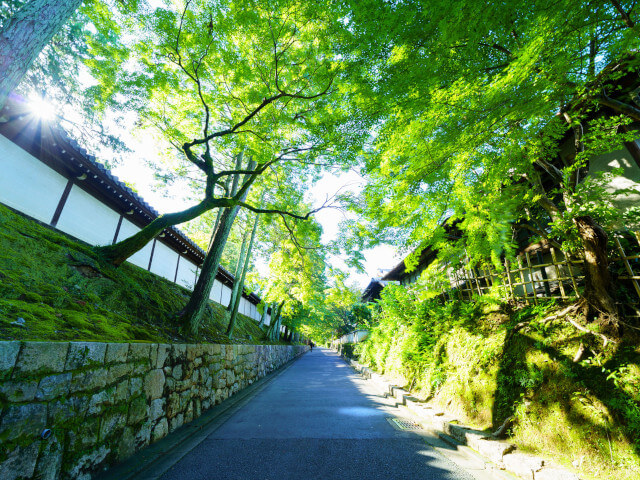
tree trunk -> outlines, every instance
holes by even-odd
[[[198,204],[182,211],[161,215],[155,219],[140,231],[132,236],[113,245],[95,247],[94,250],[104,259],[113,265],[118,266],[146,245],[166,228],[183,223],[198,217],[214,207],[214,203],[207,200],[204,200]]]
[[[239,262],[242,261],[241,270],[236,275],[236,279],[237,289],[235,284],[234,286],[235,296],[232,295],[232,303],[230,302],[229,307],[232,307],[229,317],[229,321],[226,335],[231,338],[237,317],[240,301],[241,299],[247,272],[250,263],[251,253],[256,234],[259,218],[257,213],[256,216],[248,245],[243,260],[241,251]]]
[[[618,318],[618,309],[612,294],[612,284],[608,267],[607,242],[607,234],[589,215],[573,218],[583,245],[585,265],[585,289],[584,296],[590,307],[605,315],[601,321],[617,330],[619,329]]]
[[[232,226],[239,207],[225,208],[221,217],[212,247],[207,254],[203,263],[200,275],[189,300],[187,304],[180,314],[184,319],[186,327],[190,333],[197,334],[205,310],[208,305],[210,293],[219,267],[222,254]]]
[[[208,305],[210,292],[212,287],[220,264],[220,260],[232,226],[239,210],[239,206],[225,208],[217,223],[217,228],[214,234],[214,239],[211,243],[212,247],[207,254],[203,263],[202,270],[191,296],[187,304],[180,314],[185,320],[187,329],[193,334],[197,334],[205,310]],[[237,178],[240,176],[236,174],[231,194],[233,197],[237,192]],[[235,168],[239,170],[243,155],[238,155]],[[248,165],[247,170],[255,169],[255,163],[252,159]],[[248,194],[248,188],[241,197],[239,201],[243,202]],[[245,175],[245,184],[251,176]]]
[[[268,331],[267,336],[271,341],[275,341],[279,340],[279,333],[281,316],[281,312],[285,301],[283,300],[280,304],[272,308],[272,314],[271,323]]]
[[[263,306],[263,313],[262,313],[260,321],[258,325],[260,327],[265,324],[267,315],[268,313],[268,305],[265,303]]]
[[[83,0],[30,0],[15,15],[8,20],[0,33],[0,109],[3,107],[9,94],[16,88],[36,58],[81,4]]]

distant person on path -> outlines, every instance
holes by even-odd
[[[312,351],[314,346],[313,342],[310,341],[309,346],[310,344],[310,351]]]

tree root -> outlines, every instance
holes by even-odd
[[[568,315],[578,312],[582,308],[586,313],[589,309],[589,305],[585,299],[582,299],[574,304],[567,307],[561,311],[542,320],[543,323],[547,323],[556,320],[565,319],[573,326],[577,329],[585,333],[591,334],[600,338],[603,342],[605,348],[610,343],[617,344],[617,341],[601,333],[592,331],[584,327]]]
[[[515,415],[514,417],[513,415],[508,417],[496,431],[491,434],[492,437],[497,438],[503,436],[507,428],[512,424],[515,419]]]

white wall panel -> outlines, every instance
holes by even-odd
[[[239,310],[242,314],[246,316],[248,315],[247,310],[248,303],[246,299],[243,297],[241,297],[240,302]]]
[[[181,256],[178,269],[177,283],[183,286],[192,290],[195,284],[195,274],[197,266],[193,263],[184,257]]]
[[[178,253],[167,246],[158,239],[156,242],[150,271],[167,279],[173,281],[175,277],[178,257]]]
[[[222,294],[220,303],[224,306],[228,306],[229,302],[230,302],[232,290],[228,287],[224,285],[221,285],[222,290]]]
[[[144,247],[129,258],[128,262],[132,263],[146,270],[148,267],[153,242],[151,241]],[[140,231],[138,227],[125,218],[122,223],[118,236],[117,241],[123,240]]]
[[[221,303],[222,288],[223,286],[221,282],[220,282],[216,279],[213,284],[210,294],[209,298],[214,301],[218,303]]]
[[[18,210],[45,223],[50,223],[68,180],[12,142],[0,134],[0,202]]]
[[[73,185],[56,226],[60,230],[93,245],[111,245],[114,236],[120,216],[119,214],[76,185]]]

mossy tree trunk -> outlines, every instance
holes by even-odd
[[[601,323],[619,333],[619,314],[617,305],[612,293],[613,289],[609,269],[607,242],[608,238],[606,232],[589,216],[582,216],[574,219],[584,250],[585,282],[584,297],[588,304],[589,308],[594,309],[596,314],[604,314]]]
[[[0,33],[0,70],[2,74],[0,78],[0,109],[3,107],[9,94],[17,87],[27,71],[43,49],[82,3],[82,0],[31,0],[6,21]]]
[[[241,299],[247,272],[249,267],[250,259],[259,221],[259,215],[256,214],[255,220],[248,244],[245,252],[243,240],[243,247],[241,251],[238,263],[233,291],[231,300],[227,308],[228,320],[228,325],[226,333],[229,338],[231,338],[237,317],[239,306]]]
[[[191,296],[187,304],[180,314],[184,320],[186,329],[193,334],[197,334],[205,310],[209,302],[209,297],[220,263],[223,251],[239,209],[238,205],[224,209],[217,222],[217,227],[211,243],[211,247],[204,260],[200,276],[197,281]],[[239,174],[235,174],[231,192],[233,197],[236,193],[238,188]],[[249,171],[255,167],[255,162],[251,161],[248,168]],[[248,192],[247,188],[240,201],[244,201]],[[245,178],[245,185],[250,179]],[[241,161],[240,155],[237,162]]]
[[[280,304],[276,305],[274,309],[272,306],[272,316],[270,325],[269,329],[267,333],[267,338],[272,341],[278,341],[280,337],[279,333],[281,321],[281,312],[285,302],[284,299]]]
[[[112,245],[95,247],[95,251],[104,259],[113,265],[118,266],[141,249],[157,236],[162,233],[164,229],[196,218],[215,207],[216,203],[210,200],[204,200],[198,204],[185,210],[159,216],[137,233],[126,239]]]
[[[260,327],[265,324],[267,315],[268,313],[268,306],[265,302],[263,305],[263,313],[262,313],[260,321],[258,325]]]

